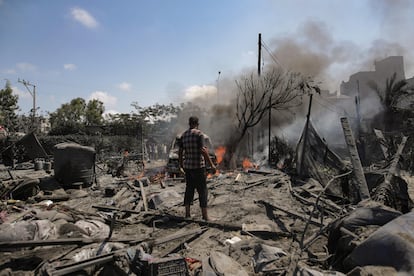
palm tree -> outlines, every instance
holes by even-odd
[[[376,91],[383,105],[384,109],[382,116],[382,121],[384,126],[384,130],[389,130],[394,127],[396,122],[394,120],[398,111],[397,108],[397,104],[399,100],[402,96],[406,96],[412,94],[412,91],[408,90],[405,86],[407,85],[407,81],[403,79],[404,80],[396,80],[396,72],[390,77],[392,78],[387,78],[384,90],[382,92],[377,83],[372,81],[368,83],[371,88]]]

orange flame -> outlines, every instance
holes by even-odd
[[[246,169],[250,168],[254,168],[255,166],[248,158],[244,158],[243,162],[242,163],[243,168]]]
[[[130,180],[137,180],[143,177],[144,177],[145,173],[144,175],[144,172],[142,172],[136,175],[129,175],[128,178]]]
[[[223,160],[226,150],[227,149],[223,146],[219,146],[215,151],[216,156],[217,160],[217,164],[220,164]]]

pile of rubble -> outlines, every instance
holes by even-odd
[[[398,160],[404,145],[403,140],[389,167],[373,170],[361,169],[357,156],[352,156],[354,146],[349,140],[350,162],[339,161],[328,148],[319,146],[316,131],[307,130],[309,137],[301,141],[296,162],[302,170],[297,173],[268,168],[240,169],[219,172],[208,178],[209,197],[208,204],[211,221],[202,221],[197,197],[192,208],[192,218],[184,218],[183,199],[185,184],[182,178],[166,178],[164,171],[165,162],[153,162],[145,165],[145,171],[131,173],[127,162],[122,163],[123,172],[116,175],[109,174],[104,164],[84,161],[93,155],[93,149],[70,145],[60,145],[56,148],[65,152],[52,162],[53,170],[46,161],[41,169],[38,163],[23,163],[12,168],[1,165],[0,268],[2,275],[188,275],[388,275],[403,272],[414,273],[414,216],[408,183],[411,179],[398,174]],[[76,155],[68,154],[74,147],[84,152],[82,169]],[[81,174],[74,176],[76,169]]]

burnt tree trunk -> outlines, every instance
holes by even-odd
[[[235,161],[236,153],[247,131],[247,129],[246,129],[240,133],[237,134],[239,135],[232,136],[228,142],[226,144],[226,151],[223,158],[223,168],[226,169],[235,169],[236,167],[236,159]]]

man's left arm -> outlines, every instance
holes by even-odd
[[[182,141],[181,138],[178,142],[179,149],[178,154],[179,164],[179,168],[181,172],[184,172],[183,167],[183,154],[184,150],[183,149]]]
[[[212,161],[209,154],[207,147],[203,146],[201,149],[201,152],[204,158],[204,159],[208,161],[211,167],[215,172],[216,168],[216,167]]]

